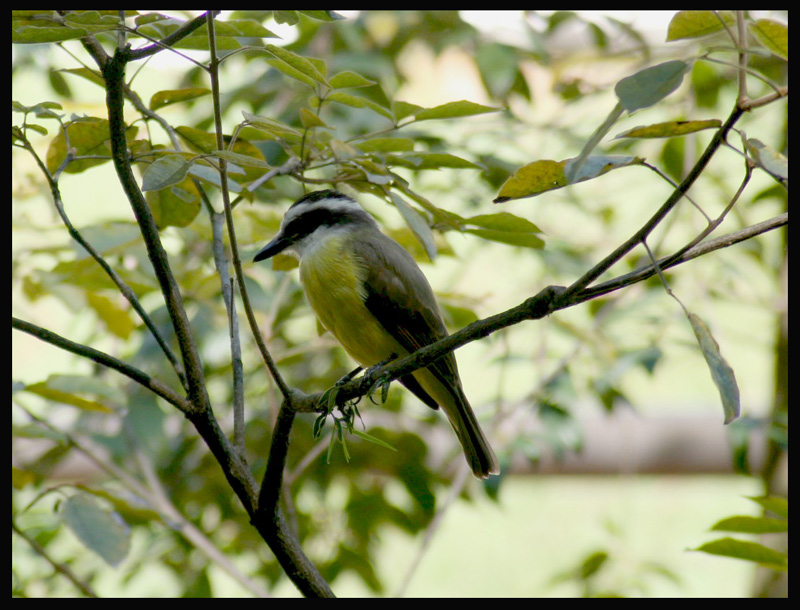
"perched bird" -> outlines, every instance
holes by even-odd
[[[255,255],[254,262],[264,260],[284,251],[297,257],[300,262],[300,279],[307,298],[321,323],[359,364],[369,367],[394,357],[403,357],[448,335],[437,303],[428,281],[412,257],[403,247],[380,231],[375,220],[352,198],[333,190],[322,190],[307,194],[292,205],[285,214],[278,234]],[[473,473],[481,479],[499,473],[498,462],[463,391],[454,354],[449,353],[427,367],[399,379],[401,383],[431,408],[442,407],[458,437]]]

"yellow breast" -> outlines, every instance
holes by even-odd
[[[348,353],[363,366],[370,366],[388,358],[393,353],[400,356],[408,353],[380,324],[364,305],[366,294],[363,283],[366,276],[365,262],[354,255],[348,247],[348,236],[331,236],[311,251],[304,253],[300,266],[300,278],[306,295],[315,313],[323,326],[334,335]]]

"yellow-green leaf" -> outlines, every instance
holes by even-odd
[[[618,134],[615,139],[626,137],[633,138],[657,138],[681,136],[707,129],[712,129],[720,127],[721,121],[717,119],[712,119],[708,120],[671,121],[636,127]]]
[[[335,89],[371,86],[377,83],[351,71],[345,71],[340,73],[339,73],[329,79],[329,84]]]
[[[499,212],[501,213],[479,215],[468,217],[463,220],[468,224],[487,229],[519,233],[541,233],[540,229],[533,223],[526,219],[507,212]]]
[[[158,227],[163,228],[170,226],[184,227],[189,225],[199,213],[201,206],[200,196],[194,182],[187,176],[183,181],[170,187],[146,192],[146,198]],[[217,172],[212,170],[214,174],[218,176]]]
[[[305,128],[322,127],[328,127],[324,121],[317,115],[305,108],[300,108],[299,115],[301,123]]]
[[[426,109],[416,113],[415,120],[419,121],[437,119],[443,119],[456,118],[476,115],[486,113],[499,111],[499,108],[490,107],[464,100],[446,103],[432,108]]]
[[[748,26],[751,32],[761,44],[771,52],[779,57],[788,61],[788,28],[785,24],[775,21],[767,19],[761,19]]]
[[[777,519],[765,517],[755,517],[744,515],[739,515],[720,520],[712,527],[712,531],[727,531],[741,533],[753,533],[758,534],[788,532],[788,521],[783,519]]]
[[[566,186],[567,182],[564,171],[567,160],[560,161],[548,160],[539,160],[524,166],[518,170],[510,177],[506,181],[502,187],[494,203],[501,203],[508,200],[534,196],[546,191]]]
[[[487,229],[475,229],[467,228],[465,232],[481,237],[485,239],[510,245],[538,249],[544,249],[545,242],[539,237],[531,233],[502,231]]]
[[[365,152],[377,152],[381,153],[388,152],[405,152],[414,150],[414,140],[409,138],[375,138],[363,141],[357,144],[358,148]]]
[[[163,90],[156,93],[150,98],[149,106],[152,111],[169,105],[194,99],[207,95],[211,93],[210,89],[197,87],[195,88],[188,88],[176,90]]]
[[[669,25],[666,41],[669,42],[682,39],[702,37],[723,30],[723,21],[728,25],[735,23],[735,17],[731,11],[717,11],[701,10],[699,11],[679,11],[672,19]]]
[[[224,159],[229,162],[244,166],[270,169],[269,165],[265,160],[250,156],[236,153],[226,150],[213,150],[213,154],[218,157]]]
[[[192,165],[192,162],[177,154],[172,154],[158,158],[146,168],[143,174],[142,191],[153,191],[165,188],[183,181]]]
[[[66,139],[63,131],[59,132],[52,140],[47,152],[46,163],[48,170],[52,173],[58,169],[66,157],[67,153],[67,142],[72,157],[90,156],[98,158],[72,160],[64,171],[68,173],[79,173],[95,166],[109,161],[111,156],[109,122],[105,119],[94,117],[78,119],[68,124],[66,129],[67,135]],[[133,139],[139,128],[129,127],[126,133],[129,141]]]
[[[298,73],[305,77],[298,79],[309,85],[309,79],[314,82],[330,87],[324,76],[313,62],[308,59],[279,46],[268,44],[264,48],[287,66],[291,67],[293,70],[286,70],[275,62],[270,64],[287,74],[296,78]]]
[[[788,558],[784,554],[757,543],[727,537],[706,543],[700,546],[696,550],[711,554],[755,562],[785,572],[788,568]]]
[[[87,303],[97,314],[109,330],[116,336],[126,340],[129,338],[135,326],[127,310],[119,306],[118,302],[101,295],[91,292],[87,294]]]
[[[96,401],[83,398],[75,394],[62,391],[58,389],[50,387],[48,382],[39,382],[25,387],[25,390],[49,400],[73,406],[83,410],[106,413],[113,413],[113,410]]]

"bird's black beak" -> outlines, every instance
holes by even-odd
[[[283,251],[291,245],[293,241],[280,234],[262,248],[254,257],[253,262],[258,262],[272,257]]]

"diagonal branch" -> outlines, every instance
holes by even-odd
[[[161,288],[179,345],[187,378],[189,396],[195,410],[209,409],[209,404],[202,364],[184,307],[181,293],[173,275],[151,211],[139,188],[129,162],[124,119],[124,84],[125,68],[130,58],[130,49],[117,49],[113,57],[103,67],[103,75],[106,81],[112,159],[121,184],[134,212],[142,234],[150,260]]]
[[[67,339],[53,332],[26,321],[12,317],[12,328],[20,330],[67,351],[92,360],[97,363],[117,371],[143,386],[179,409],[185,414],[191,412],[193,408],[190,402],[167,385],[143,371],[94,348]]]
[[[652,265],[568,296],[564,287],[549,286],[522,303],[506,311],[472,323],[444,339],[423,348],[406,357],[394,361],[340,387],[336,399],[338,405],[366,394],[374,387],[402,377],[433,362],[445,354],[462,346],[523,321],[540,319],[556,311],[567,308],[645,280],[657,273]],[[661,269],[665,269],[679,265],[716,250],[736,244],[788,224],[788,212],[768,220],[724,236],[695,245],[689,249],[663,258],[657,262]],[[321,411],[325,408],[318,405],[322,393],[316,393],[295,401],[298,411]]]

